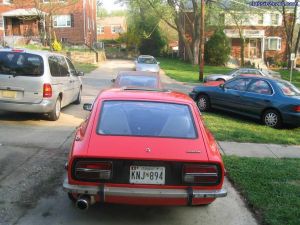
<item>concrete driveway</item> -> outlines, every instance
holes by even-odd
[[[14,113],[6,113],[0,112],[0,224],[6,225],[11,224],[29,225],[80,224],[90,225],[97,224],[107,225],[112,224],[155,224],[194,225],[198,224],[215,225],[219,224],[228,225],[253,225],[257,223],[237,192],[233,189],[230,183],[226,180],[225,187],[228,191],[228,196],[217,200],[209,206],[203,207],[149,207],[114,205],[96,205],[91,207],[89,211],[83,212],[76,209],[62,190],[61,184],[65,173],[63,166],[67,159],[68,152],[73,138],[75,128],[83,121],[87,114],[88,113],[82,110],[82,105],[72,105],[65,108],[61,117],[57,122],[46,121],[44,117],[33,115],[22,115]],[[132,69],[134,63],[124,60],[106,61],[101,67],[84,77],[83,102],[92,102],[100,90],[111,85],[110,80],[115,77],[117,71]],[[190,87],[175,83],[164,77],[166,87],[186,92],[190,91]]]

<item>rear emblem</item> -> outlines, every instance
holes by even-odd
[[[151,149],[150,148],[146,148],[146,152],[151,152]]]
[[[186,151],[186,153],[201,153],[201,151],[199,150],[190,150]]]

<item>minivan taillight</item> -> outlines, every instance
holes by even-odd
[[[300,112],[300,106],[297,106],[293,107],[293,110],[296,112]]]
[[[217,165],[212,165],[206,164],[202,165],[196,164],[187,164],[183,166],[183,180],[185,183],[192,184],[197,184],[202,185],[200,184],[209,185],[215,185],[219,182],[220,178],[219,176],[220,174]]]
[[[47,83],[43,85],[43,96],[44,98],[48,98],[52,97],[52,88],[51,84],[47,84]]]
[[[74,172],[75,178],[75,179],[84,180],[107,180],[111,179],[112,173],[112,163],[110,162],[106,162],[86,161],[80,161],[75,164]]]

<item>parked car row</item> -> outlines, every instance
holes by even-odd
[[[79,209],[86,210],[91,205],[98,202],[144,205],[205,205],[209,204],[219,197],[225,197],[227,193],[222,187],[224,182],[225,170],[217,145],[212,135],[205,127],[196,104],[187,95],[163,89],[158,73],[154,73],[139,71],[123,71],[118,74],[117,78],[112,80],[112,89],[101,91],[93,104],[85,104],[84,109],[90,111],[90,115],[77,131],[71,152],[66,167],[68,175],[63,185],[69,196]]]
[[[61,108],[73,103],[80,104],[81,100],[82,84],[80,77],[85,74],[76,70],[70,59],[62,55],[51,52],[43,51],[33,51],[17,49],[0,49],[0,110],[19,112],[28,112],[33,113],[48,114],[50,120],[56,121],[60,115]]]

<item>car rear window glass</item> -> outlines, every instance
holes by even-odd
[[[145,64],[156,64],[157,63],[155,59],[153,58],[145,57],[141,57],[139,58],[138,59],[138,63]]]
[[[276,81],[275,81],[277,85],[280,89],[284,95],[289,96],[299,96],[300,94],[300,90],[298,89],[293,85],[289,83],[284,81],[278,81],[280,80]]]
[[[139,101],[105,101],[102,106],[101,114],[97,130],[97,133],[103,135],[139,136],[163,137],[178,138],[186,138],[193,139],[197,136],[191,112],[189,106],[180,104],[179,104]]]
[[[157,78],[154,76],[145,76],[125,75],[121,75],[119,81],[119,86],[128,86],[126,87],[134,86],[143,87],[156,88],[157,86]]]
[[[44,66],[42,57],[38,55],[28,53],[20,52],[0,52],[0,76],[3,75],[8,75],[6,74],[17,76],[41,76],[44,72]]]

